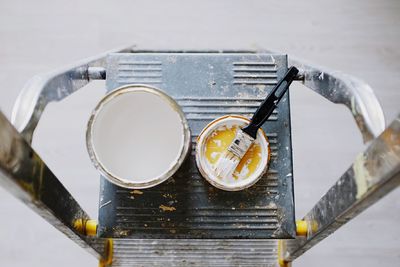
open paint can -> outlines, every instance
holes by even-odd
[[[250,148],[242,159],[231,177],[221,178],[216,176],[214,168],[219,158],[232,142],[238,130],[248,124],[249,120],[245,117],[233,115],[224,116],[213,121],[206,126],[198,137],[196,149],[196,164],[203,177],[211,184],[218,188],[229,191],[238,191],[249,187],[256,183],[263,175],[267,170],[270,157],[270,152],[269,143],[267,137],[262,129],[258,129],[257,137],[254,143]]]
[[[170,97],[159,89],[145,85],[129,85],[118,88],[106,95],[98,104],[92,114],[88,123],[86,138],[89,155],[96,168],[110,181],[122,187],[136,189],[148,188],[161,183],[173,175],[179,168],[188,154],[191,142],[190,132],[188,124],[184,114],[177,103]]]

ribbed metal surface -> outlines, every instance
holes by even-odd
[[[134,84],[132,83],[141,84],[158,84],[162,83],[162,62],[158,61],[120,61],[118,64],[118,72],[117,77],[118,83],[123,84]]]
[[[244,116],[250,118],[260,104],[264,99],[262,98],[248,98],[250,97],[244,98],[214,97],[207,97],[197,98],[191,97],[179,98],[174,98],[182,108],[188,120],[213,120],[227,114],[235,114]],[[273,113],[268,120],[271,121],[276,121],[278,118],[278,110],[274,110]]]
[[[133,266],[138,267],[143,266],[163,266],[217,266],[230,267],[234,266],[249,267],[273,267],[278,266],[277,261],[277,241],[273,240],[191,240],[184,239],[180,240],[156,239],[116,239],[114,242],[114,256],[113,267],[124,267]]]
[[[234,75],[233,84],[256,85],[275,85],[277,82],[277,67],[275,62],[256,61],[246,61],[242,62],[233,62],[233,67]]]
[[[227,114],[239,114],[250,118],[279,77],[283,76],[287,68],[285,55],[226,54],[119,54],[111,55],[108,60],[107,79],[108,90],[133,82],[142,82],[159,87],[175,99],[182,108],[188,120],[192,135],[192,153],[178,172],[164,183],[155,187],[144,190],[131,190],[120,188],[102,178],[101,184],[98,233],[101,237],[159,239],[173,239],[180,243],[182,239],[247,239],[290,238],[294,236],[294,221],[289,111],[287,95],[263,128],[269,139],[271,151],[271,160],[269,170],[256,184],[249,189],[237,192],[228,192],[214,188],[200,175],[195,163],[194,151],[197,137],[202,130],[210,121]],[[158,72],[157,77],[151,77],[144,81],[138,76],[153,75]],[[162,83],[152,84],[156,79]]]
[[[265,196],[275,196],[279,193],[277,172],[271,168],[264,178],[252,187],[251,191],[246,190],[238,194],[234,198],[230,197],[231,193],[218,190],[210,186],[199,174],[196,169],[188,168],[184,175],[178,174],[163,184],[146,190],[130,190],[119,188],[115,189],[115,197],[118,201],[118,205],[115,209],[115,224],[120,230],[112,229],[114,236],[124,237],[128,236],[133,237],[184,238],[188,236],[201,237],[223,238],[229,236],[244,238],[250,235],[257,238],[264,236],[268,233],[277,231],[279,227],[279,214],[276,204],[272,202],[265,202]],[[194,163],[192,158],[188,161]],[[259,195],[261,198],[253,195]]]

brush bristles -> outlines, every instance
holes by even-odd
[[[226,151],[220,157],[215,167],[215,172],[217,177],[224,178],[231,177],[233,173],[243,157],[254,141],[254,138],[245,133],[241,130],[238,130],[234,139]]]
[[[222,178],[231,177],[233,174],[240,161],[240,158],[239,158],[235,155],[229,151],[227,151],[223,154],[222,154],[218,161],[216,165],[215,172],[217,176],[218,177]]]

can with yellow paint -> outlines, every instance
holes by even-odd
[[[228,191],[238,191],[249,187],[256,183],[263,175],[267,171],[270,155],[269,142],[262,128],[258,131],[256,140],[242,159],[231,177],[221,178],[216,176],[214,169],[215,165],[222,154],[228,147],[233,140],[238,130],[242,127],[249,123],[248,119],[242,116],[232,115],[227,115],[213,121],[206,126],[198,137],[196,149],[196,163],[199,170],[203,177],[209,182],[216,187]]]

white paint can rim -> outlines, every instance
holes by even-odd
[[[161,90],[155,87],[141,84],[132,84],[120,87],[112,91],[102,98],[95,108],[91,115],[87,125],[86,138],[86,142],[87,148],[90,158],[96,169],[110,181],[115,184],[125,188],[136,189],[142,189],[152,187],[163,182],[172,176],[180,167],[187,156],[191,145],[191,136],[189,126],[184,114],[177,102]],[[165,171],[163,174],[145,182],[135,182],[115,175],[106,168],[101,162],[95,152],[93,140],[93,126],[99,113],[105,105],[117,97],[127,93],[133,93],[136,92],[144,92],[156,95],[161,98],[179,115],[183,131],[183,144],[180,150],[179,156],[176,161],[171,163],[171,168]]]

